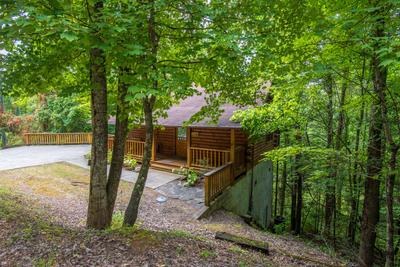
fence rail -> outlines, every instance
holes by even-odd
[[[72,144],[92,144],[92,133],[24,133],[24,140],[25,144],[30,145],[53,145]],[[125,150],[125,154],[130,155],[135,158],[140,159],[142,158],[144,151],[144,144],[145,142],[133,140],[126,140]],[[107,144],[109,150],[113,150],[113,145],[114,137],[109,135]]]
[[[190,147],[190,167],[207,168],[214,168],[227,164],[230,160],[230,151],[228,150],[206,149],[204,148]]]
[[[226,188],[232,184],[234,180],[234,175],[233,164],[234,163],[230,162],[213,170],[205,174],[204,186],[205,200],[205,206],[209,206],[212,201]]]
[[[24,140],[25,144],[30,145],[63,144],[88,144],[92,143],[92,137],[91,133],[24,133]]]

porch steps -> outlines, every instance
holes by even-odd
[[[175,169],[179,169],[181,167],[180,165],[165,163],[151,162],[151,167],[154,169],[158,170],[171,172]]]

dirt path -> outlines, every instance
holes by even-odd
[[[57,163],[37,167],[0,172],[0,187],[19,192],[31,203],[35,203],[37,213],[45,213],[49,223],[59,226],[70,234],[62,234],[64,240],[53,255],[54,261],[63,265],[75,265],[82,261],[82,265],[92,265],[102,259],[109,265],[146,266],[310,266],[339,266],[344,264],[335,258],[309,246],[293,237],[283,237],[260,231],[249,226],[240,218],[224,211],[218,212],[208,219],[199,221],[193,218],[196,208],[178,199],[169,199],[164,203],[158,203],[156,199],[159,193],[146,187],[140,207],[138,229],[122,235],[92,233],[84,228],[87,209],[88,171],[68,164]],[[245,250],[226,242],[214,240],[215,231],[224,231],[257,240],[268,241],[271,245],[271,252],[269,256],[249,250]],[[0,254],[0,265],[8,260],[16,259],[17,254],[9,251],[13,250],[32,256],[23,263],[29,262],[40,251],[54,250],[52,240],[44,242],[33,251],[29,251],[30,242],[39,242],[36,238],[9,247],[2,245],[10,253]],[[132,183],[121,182],[117,203],[116,221],[123,219],[121,213],[126,207],[132,188]],[[19,232],[20,228],[11,226],[9,222],[0,220],[0,238],[6,240]],[[78,262],[68,262],[67,257],[73,250]],[[88,236],[83,245],[79,241],[79,235]],[[114,259],[117,255],[123,257],[123,261]]]

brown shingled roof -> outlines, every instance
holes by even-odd
[[[187,121],[195,114],[200,111],[203,106],[208,106],[206,101],[207,95],[204,90],[205,89],[197,89],[202,94],[195,94],[182,100],[180,103],[173,106],[166,111],[168,117],[164,118],[159,118],[157,122],[158,125],[173,127],[181,127]],[[191,124],[191,126],[202,127],[214,127],[237,128],[241,128],[240,123],[237,123],[230,120],[235,110],[243,109],[243,107],[236,106],[231,104],[225,104],[219,107],[223,111],[219,118],[218,123],[210,123],[211,119],[205,119],[199,122]],[[109,124],[115,124],[115,117],[111,117],[109,120]]]

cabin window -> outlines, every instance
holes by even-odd
[[[182,140],[183,141],[187,139],[187,133],[186,129],[187,128],[179,127],[177,132],[178,140]]]

